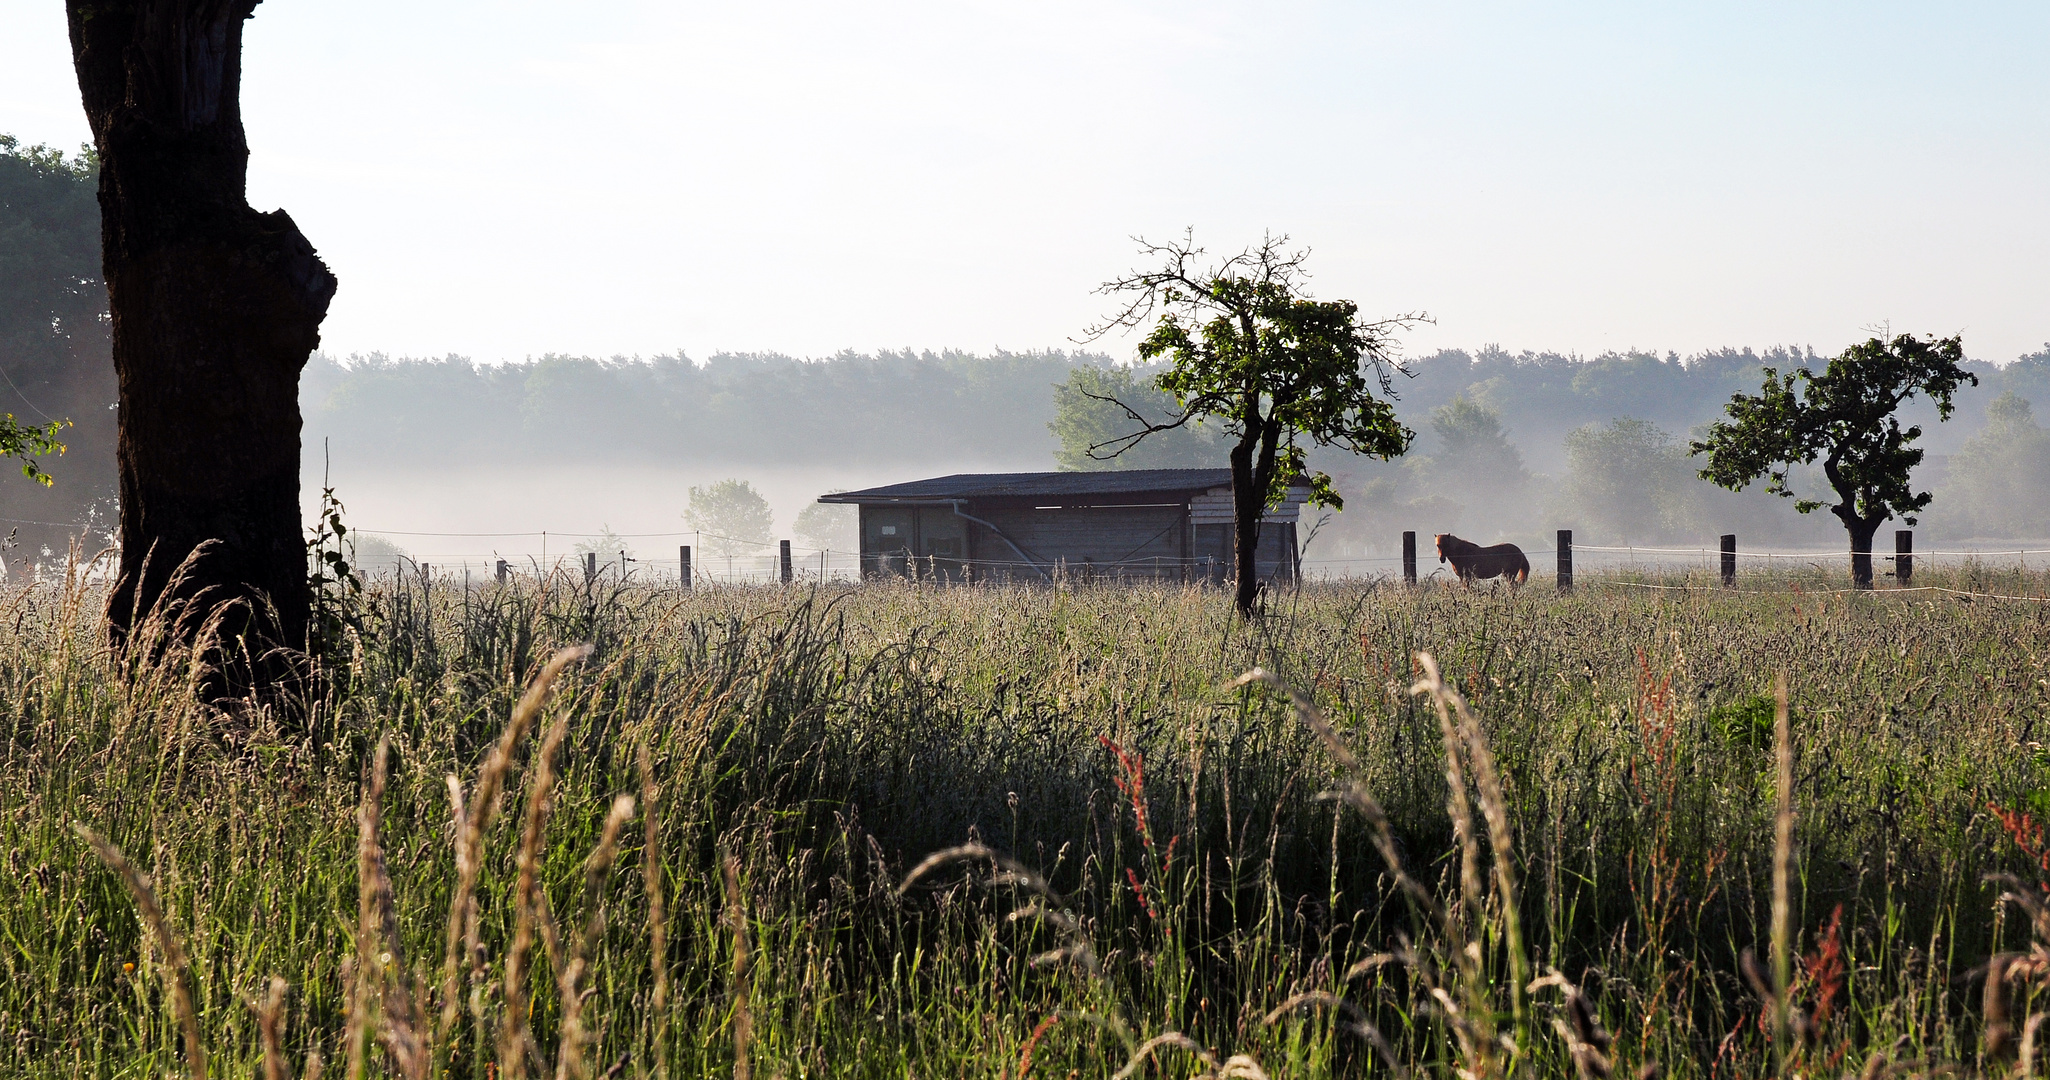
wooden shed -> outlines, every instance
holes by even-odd
[[[1226,468],[1079,472],[959,474],[825,496],[819,502],[858,506],[862,575],[931,575],[956,580],[1051,580],[1058,575],[1081,579],[1125,577],[1223,581],[1231,575],[1233,542],[1230,472]],[[1256,555],[1262,579],[1289,579],[1298,573],[1297,519],[1309,489],[1298,486],[1264,518]]]

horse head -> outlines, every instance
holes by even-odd
[[[1441,564],[1447,562],[1447,540],[1457,542],[1457,538],[1450,534],[1435,534],[1436,546]]]

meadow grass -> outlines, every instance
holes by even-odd
[[[467,591],[398,581],[374,587],[303,709],[199,706],[187,657],[119,660],[99,643],[91,587],[24,587],[0,602],[0,1072],[30,1076],[159,1076],[192,1068],[179,994],[210,1075],[344,1075],[557,1076],[1640,1075],[1717,1077],[2033,1069],[2043,938],[2050,758],[2042,749],[2050,604],[1926,593],[1847,593],[1823,570],[1777,570],[1719,591],[1706,576],[1596,575],[1569,597],[1352,582],[1274,594],[1262,619],[1239,621],[1221,591],[1142,584],[1038,588],[892,585],[675,589],[524,580]],[[1970,592],[2041,596],[2050,582],[2031,572],[1965,565],[1916,575]],[[1786,755],[1776,757],[1774,677],[1786,676]],[[1785,866],[1783,929],[1773,950],[1775,864]],[[76,827],[134,865],[125,879]],[[1777,812],[1784,763],[1792,814]]]

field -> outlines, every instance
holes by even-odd
[[[1324,584],[1274,596],[1264,618],[1243,623],[1220,591],[1154,587],[591,588],[566,578],[471,590],[379,585],[303,713],[194,705],[184,656],[122,664],[98,642],[91,588],[32,587],[0,598],[0,1073],[27,1076],[164,1076],[188,1069],[180,996],[211,1075],[326,1075],[900,1077],[1537,1075],[1717,1077],[2008,1072],[2036,1056],[2039,914],[2050,765],[2042,746],[2050,604],[1916,592],[1847,593],[1819,572],[1747,575],[1732,592],[1698,579],[1595,576],[1570,596]],[[1967,592],[2043,595],[2043,575],[1972,566],[1917,575]],[[522,692],[557,648],[590,642],[540,705],[519,708]],[[149,880],[167,936],[155,937],[111,860],[116,848]],[[1783,672],[1790,704],[1785,755],[1777,751],[1774,679]],[[1781,765],[1791,766],[1789,836],[1776,843]],[[1775,869],[1784,858],[1784,931],[1774,945]],[[74,825],[106,837],[102,859]]]

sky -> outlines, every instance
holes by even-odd
[[[1309,250],[1316,294],[1355,300],[1369,317],[1427,311],[1435,320],[1404,336],[1409,352],[1487,345],[1584,353],[1791,344],[1832,352],[1876,329],[1962,335],[1971,356],[2005,362],[2050,340],[2050,20],[2050,4],[2030,3],[1436,3],[984,2],[551,4],[519,1],[269,0],[246,27],[244,91],[252,206],[287,209],[340,277],[322,350],[512,360],[553,352],[606,356],[768,350],[803,356],[854,348],[1068,349],[1111,305],[1094,286],[1137,265],[1134,237],[1169,238],[1188,228],[1215,252],[1284,232]],[[86,139],[58,0],[0,0],[0,132],[68,147]],[[1132,338],[1095,346],[1126,357]]]

